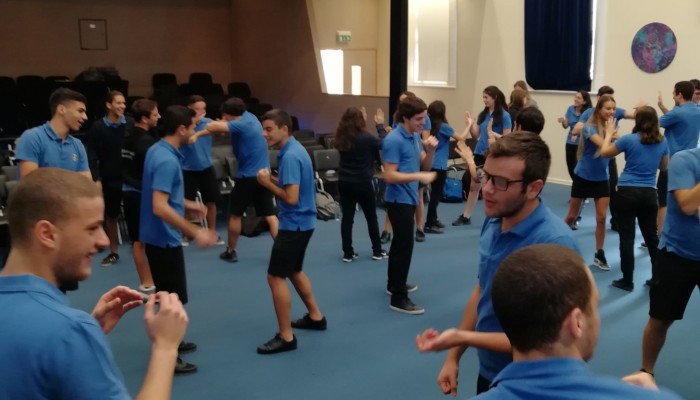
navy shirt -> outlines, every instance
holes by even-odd
[[[88,313],[69,307],[68,298],[49,282],[34,275],[0,276],[0,372],[0,399],[46,399],[59,400],[126,399],[130,398],[123,383],[122,377],[116,366],[106,338],[97,321]]]
[[[61,139],[54,131],[51,127],[49,121],[45,124],[25,131],[21,136],[17,145],[16,154],[16,159],[22,161],[27,161],[37,163],[40,168],[45,167],[53,167],[78,172],[89,171],[88,158],[84,146],[80,141],[71,135],[67,135],[65,140]]]
[[[437,133],[438,145],[435,151],[434,159],[432,169],[437,170],[447,170],[447,162],[449,155],[449,147],[450,140],[454,134],[454,129],[447,123],[442,123]]]
[[[501,218],[487,218],[482,228],[480,240],[479,284],[481,293],[477,306],[477,315],[476,332],[504,332],[495,314],[491,299],[491,286],[495,272],[506,257],[513,252],[519,249],[530,245],[543,243],[560,244],[570,248],[580,253],[578,244],[571,230],[562,219],[551,212],[545,205],[543,201],[539,198],[540,203],[534,211],[516,226],[505,232],[501,230]],[[491,382],[501,370],[512,361],[512,354],[478,349],[480,368],[480,374]]]
[[[202,171],[212,166],[212,143],[213,139],[211,135],[204,135],[199,137],[194,144],[184,144],[180,147],[180,151],[183,155],[182,169],[186,171]],[[208,123],[213,121],[209,118],[204,117],[195,127],[195,132],[203,131]]]
[[[313,167],[308,152],[294,137],[290,137],[278,153],[279,179],[279,187],[283,188],[288,185],[299,185],[299,198],[297,204],[293,206],[281,201],[277,201],[279,224],[279,229],[293,231],[306,231],[314,229],[316,225],[316,205]]]
[[[182,154],[173,146],[162,138],[148,150],[144,165],[140,217],[140,241],[152,245],[163,248],[172,248],[181,246],[182,236],[181,232],[153,214],[153,191],[160,191],[168,194],[168,205],[176,211],[179,215],[184,217],[184,186],[181,166]]]
[[[270,168],[267,144],[262,134],[262,127],[257,117],[249,112],[245,111],[239,120],[228,121],[228,127],[230,134],[233,151],[238,161],[238,170],[235,178],[256,177],[259,169]]]
[[[493,117],[491,113],[486,112],[486,116],[480,125],[480,135],[475,148],[474,154],[480,155],[484,155],[489,146],[488,141],[488,132],[487,127],[488,123]],[[504,127],[509,130],[512,127],[512,123],[510,115],[506,110],[502,110],[502,119],[501,124],[497,125],[494,124],[492,127],[493,132],[500,134],[503,134]]]
[[[700,262],[700,245],[697,244],[700,237],[700,217],[697,210],[691,215],[686,215],[681,209],[674,195],[675,190],[694,188],[700,181],[700,147],[689,150],[681,151],[672,157],[669,164],[668,173],[669,180],[668,185],[667,211],[659,244],[659,249],[666,247],[668,251],[675,253],[684,258]]]
[[[589,139],[594,135],[598,135],[598,131],[597,126],[586,124],[583,129],[582,133],[583,137],[583,153],[574,170],[574,173],[581,178],[591,181],[603,181],[608,180],[609,176],[608,167],[610,162],[608,158],[601,157],[599,151],[599,147]]]
[[[664,135],[668,140],[668,148],[672,157],[676,152],[697,147],[700,130],[700,108],[692,102],[687,102],[680,106],[677,106],[659,118],[659,125],[665,129]]]
[[[381,148],[382,144],[381,140],[375,135],[365,132],[360,132],[354,138],[353,147],[345,151],[339,151],[340,156],[339,173],[339,180],[346,182],[370,182],[374,174],[376,162],[380,160],[379,152]]]
[[[624,152],[626,163],[623,171],[618,180],[618,187],[628,186],[631,187],[656,187],[656,172],[664,155],[668,155],[669,152],[666,139],[654,144],[642,144],[640,134],[635,133],[623,136],[614,144],[620,152]]]
[[[420,134],[406,132],[402,125],[398,125],[383,141],[383,149],[382,153],[384,162],[396,164],[398,172],[407,173],[414,173],[420,171],[420,157],[423,149]],[[411,181],[411,182],[399,184],[387,184],[385,194],[385,202],[390,203],[398,203],[412,205],[418,205],[418,181]]]
[[[572,358],[550,358],[541,360],[512,362],[492,382],[491,389],[472,399],[485,400],[559,400],[563,399],[572,400],[617,400],[624,399],[647,400],[681,400],[676,394],[663,390],[659,392],[626,383],[618,379],[596,375],[590,372],[585,362],[581,360]]]

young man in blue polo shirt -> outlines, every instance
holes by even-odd
[[[99,187],[76,173],[54,168],[41,168],[21,180],[10,197],[8,217],[12,248],[6,265],[0,274],[0,381],[0,399],[125,399],[129,397],[110,350],[106,334],[112,330],[126,312],[142,304],[142,294],[122,286],[115,287],[101,297],[91,315],[70,307],[68,298],[57,289],[62,283],[86,280],[91,274],[92,257],[110,243],[103,229],[104,205]],[[148,335],[152,342],[151,357],[142,388],[137,398],[152,399],[169,399],[178,346],[184,335],[188,321],[186,313],[176,294],[161,292],[150,296],[145,308],[144,318]],[[156,299],[159,310],[155,312]]]
[[[481,230],[478,282],[471,293],[459,329],[451,329],[439,334],[433,330],[428,330],[417,338],[417,346],[420,351],[436,351],[450,349],[438,378],[438,384],[443,393],[456,395],[459,360],[467,347],[477,347],[480,369],[477,384],[477,394],[485,391],[499,372],[512,361],[510,344],[494,312],[491,300],[491,286],[494,274],[504,258],[517,249],[533,244],[544,243],[562,244],[579,252],[577,242],[568,226],[547,208],[540,196],[551,165],[551,154],[545,142],[536,134],[529,132],[516,132],[505,136],[490,145],[487,151],[485,164],[478,174],[483,186],[484,209],[487,217]]]
[[[630,376],[631,378],[645,373],[653,375],[655,363],[664,344],[668,330],[674,321],[683,319],[685,309],[692,293],[700,283],[700,246],[697,241],[700,236],[700,147],[677,152],[672,158],[668,167],[668,209],[659,244],[659,250],[654,267],[654,279],[658,282],[650,287],[650,317],[644,332],[642,350],[642,372]]]
[[[384,170],[384,179],[386,183],[385,207],[394,232],[389,253],[387,292],[391,294],[390,308],[395,311],[415,315],[424,313],[424,309],[411,301],[407,294],[416,290],[417,286],[407,284],[413,249],[414,216],[419,194],[419,183],[426,185],[436,179],[436,172],[430,171],[438,141],[433,135],[421,141],[421,134],[427,113],[427,107],[424,101],[414,96],[407,96],[398,106],[396,117],[400,122],[384,140],[382,150]]]
[[[140,241],[146,244],[146,254],[157,291],[176,293],[183,304],[187,304],[188,298],[184,256],[182,248],[182,234],[192,237],[200,247],[208,247],[214,245],[217,239],[216,233],[191,223],[183,217],[186,210],[206,216],[206,207],[184,198],[184,181],[181,167],[182,155],[178,150],[194,133],[194,111],[183,106],[169,106],[163,119],[163,125],[165,136],[148,150],[144,164],[142,190],[140,222]],[[175,373],[195,372],[197,368],[194,364],[186,363],[178,357]],[[182,353],[194,351],[197,345],[190,342],[182,342],[178,350]]]
[[[232,263],[238,261],[236,250],[238,239],[241,233],[242,217],[247,207],[252,203],[255,207],[256,216],[261,216],[266,219],[272,238],[276,237],[279,223],[276,214],[272,193],[260,185],[255,177],[260,169],[269,169],[269,154],[262,127],[256,116],[246,110],[245,104],[241,99],[233,97],[227,100],[222,106],[223,120],[212,122],[206,125],[205,131],[198,132],[197,136],[208,135],[213,133],[230,134],[232,147],[238,163],[238,169],[234,180],[235,184],[230,194],[228,233],[228,242],[227,249],[220,255],[221,259]]]
[[[608,400],[629,399],[681,399],[674,394],[666,391],[659,392],[649,374],[644,381],[635,382],[645,388],[608,377],[593,375],[585,364],[593,355],[599,334],[600,320],[598,313],[599,294],[594,279],[582,257],[574,251],[564,246],[552,244],[538,244],[519,249],[507,257],[501,264],[493,279],[492,295],[493,307],[507,337],[513,348],[513,362],[507,366],[495,377],[490,390],[474,398],[479,400],[498,399],[578,400],[591,399]]]
[[[184,156],[182,166],[185,185],[185,198],[195,202],[197,190],[201,193],[202,199],[207,208],[207,225],[210,230],[215,231],[217,212],[216,204],[221,198],[216,177],[212,164],[212,137],[208,135],[201,136],[193,135],[188,144],[181,146],[180,151]],[[190,97],[187,107],[195,111],[195,132],[204,131],[208,123],[213,121],[206,117],[206,102],[202,96],[195,95]],[[223,244],[222,240],[216,244]]]
[[[19,139],[16,151],[16,158],[19,162],[19,178],[23,177],[38,168],[47,167],[54,167],[79,172],[92,180],[87,155],[83,144],[69,133],[79,131],[83,123],[87,120],[86,109],[86,98],[82,94],[66,88],[59,88],[51,94],[49,101],[51,120],[45,124],[25,131]]]
[[[297,341],[291,328],[318,330],[325,330],[327,325],[326,319],[319,309],[309,279],[303,270],[305,252],[316,225],[315,185],[311,160],[305,149],[290,133],[292,126],[291,118],[285,111],[275,109],[265,113],[262,118],[263,135],[270,146],[276,146],[280,148],[278,156],[279,178],[277,184],[271,177],[269,169],[260,169],[257,174],[257,180],[261,186],[272,193],[278,199],[279,215],[279,231],[274,241],[267,273],[268,283],[271,289],[279,330],[275,337],[257,348],[258,354],[270,354],[297,349]],[[291,296],[286,282],[288,278],[291,282],[307,308],[308,313],[298,320],[291,321]]]

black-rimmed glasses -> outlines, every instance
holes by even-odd
[[[524,179],[516,180],[510,180],[504,177],[492,175],[487,172],[482,168],[477,170],[477,175],[482,185],[485,185],[490,179],[496,190],[502,191],[507,191],[510,184],[524,182]]]

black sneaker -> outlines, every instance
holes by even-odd
[[[383,231],[380,237],[380,242],[383,244],[385,244],[391,241],[391,233],[387,231]]]
[[[596,252],[594,256],[594,262],[593,264],[600,269],[604,271],[610,271],[611,269],[607,261],[603,250],[601,249]]]
[[[228,247],[225,251],[220,254],[219,258],[223,260],[228,262],[233,263],[237,262],[238,260],[237,254],[235,250],[231,251]]]
[[[659,283],[657,279],[652,278],[647,280],[646,279],[645,286],[650,287],[652,287],[658,285]]]
[[[275,337],[257,348],[257,354],[273,354],[297,349],[297,341],[295,335],[290,342],[284,340],[279,334],[276,334]]]
[[[178,353],[188,353],[193,352],[197,350],[197,344],[193,342],[187,342],[183,341],[179,344],[178,349]]]
[[[359,257],[359,255],[358,254],[353,252],[353,253],[348,255],[344,255],[342,259],[343,262],[349,263],[353,261]]]
[[[630,292],[632,292],[634,288],[634,284],[633,283],[628,281],[623,278],[619,279],[612,282],[612,286]]]
[[[456,226],[469,225],[471,224],[471,222],[470,218],[463,216],[465,215],[460,215],[456,220],[452,222],[452,226]]]
[[[118,262],[119,260],[119,254],[115,253],[110,253],[109,255],[102,260],[100,265],[103,267],[107,267],[112,265]]]
[[[419,287],[415,284],[406,284],[405,287],[406,293],[410,293],[415,292],[418,288]],[[388,287],[386,289],[386,293],[389,295],[393,294],[392,293]]]
[[[374,260],[381,260],[389,257],[388,253],[383,249],[381,249],[381,250],[373,252],[373,254],[371,258]]]
[[[324,315],[321,320],[315,320],[311,319],[308,313],[301,318],[291,322],[291,327],[298,329],[313,330],[317,330],[321,331],[327,329],[327,321]]]
[[[444,233],[444,229],[436,225],[426,225],[424,229],[424,233],[439,234]]]
[[[415,239],[416,242],[424,242],[425,240],[425,234],[424,232],[420,230],[416,230]]]
[[[179,375],[191,373],[196,372],[198,368],[196,365],[188,362],[186,362],[179,357],[178,356],[176,363],[175,370],[174,368],[174,373],[175,375]]]
[[[644,248],[648,248],[648,246],[646,242],[642,242],[640,246],[640,247]]]
[[[443,224],[439,219],[437,220],[436,220],[431,224],[434,226],[436,226],[443,229],[445,228],[444,222]]]
[[[412,315],[417,315],[422,314],[426,311],[423,308],[415,304],[407,297],[402,298],[397,300],[392,300],[390,304],[390,309],[395,311]]]

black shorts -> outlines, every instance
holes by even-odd
[[[136,191],[124,191],[123,194],[124,216],[131,242],[139,241],[140,213],[141,193]]]
[[[595,199],[607,197],[610,197],[610,188],[608,180],[598,181],[590,181],[582,178],[575,173],[571,190],[571,197],[580,199],[591,198]]]
[[[210,167],[201,171],[183,171],[183,175],[185,192],[185,198],[189,200],[194,201],[196,197],[196,192],[200,191],[203,203],[210,203],[219,201],[221,196],[213,167]]]
[[[166,291],[170,293],[177,293],[181,302],[185,305],[188,301],[187,284],[186,278],[184,255],[183,250],[181,246],[170,248],[163,248],[147,244],[145,250],[154,282],[157,291]]]
[[[659,208],[667,206],[668,186],[668,170],[664,171],[660,171],[657,181],[657,191],[659,204]]]
[[[261,186],[258,182],[256,177],[248,178],[234,178],[235,183],[230,195],[229,211],[231,215],[242,216],[250,203],[254,204],[256,216],[270,216],[276,214],[276,210],[274,205],[272,192]]]
[[[279,230],[274,242],[272,249],[271,256],[267,273],[277,277],[288,278],[297,273],[302,271],[305,254],[309,241],[314,231],[313,229],[306,231],[297,231]]]
[[[654,278],[658,280],[658,284],[651,287],[650,292],[650,317],[661,320],[681,320],[693,290],[700,285],[700,262],[687,259],[668,251],[664,248],[658,251],[654,271]]]
[[[107,178],[101,180],[102,189],[105,205],[105,215],[109,218],[115,218],[119,217],[122,198],[122,186],[123,182],[119,179],[105,179]]]

